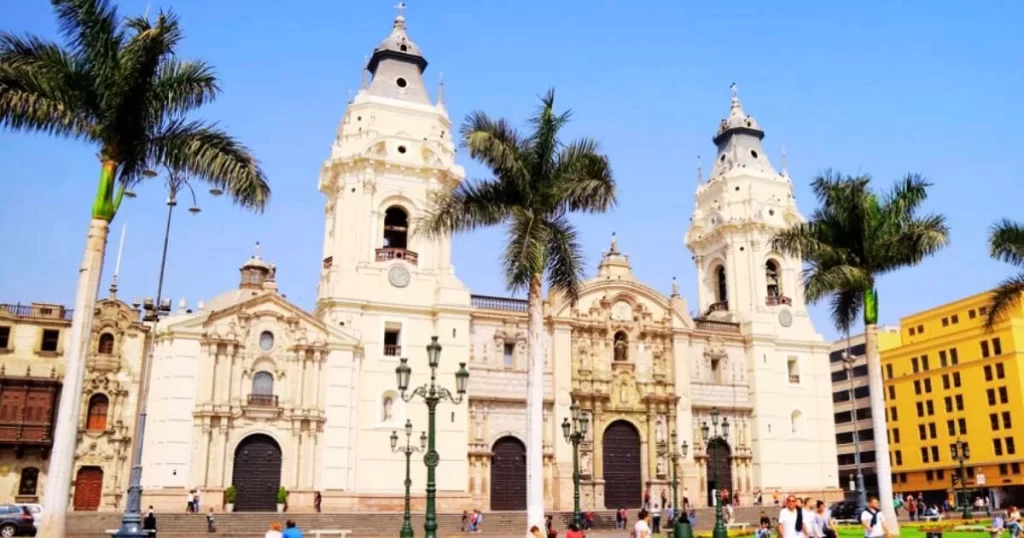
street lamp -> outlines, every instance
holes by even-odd
[[[729,424],[727,417],[723,419],[721,425],[721,432],[719,436],[719,412],[717,408],[711,408],[711,416],[713,431],[705,421],[701,427],[702,436],[704,440],[705,450],[714,444],[711,456],[714,469],[714,479],[716,487],[715,497],[719,497],[722,489],[719,479],[719,464],[718,460],[721,444],[727,443]],[[715,498],[715,523],[712,538],[728,538],[728,533],[722,515],[722,502],[720,498]]]
[[[186,176],[178,170],[169,170],[167,182],[169,193],[166,202],[168,209],[158,282],[156,301],[146,297],[143,302],[143,321],[152,322],[148,352],[144,354],[140,384],[140,411],[137,420],[135,443],[125,512],[123,513],[121,526],[112,536],[116,538],[141,538],[148,535],[141,529],[141,502],[142,488],[141,483],[143,446],[147,415],[147,403],[155,333],[157,323],[160,317],[172,311],[170,299],[161,297],[166,264],[172,215],[177,202],[177,194],[184,187],[188,188],[193,200],[193,206],[188,209],[193,216],[201,211],[197,204],[195,193]],[[154,177],[158,174],[151,170],[146,170],[142,173],[147,177]],[[127,192],[129,198],[135,198],[134,193]],[[211,189],[211,195],[220,195]],[[138,301],[133,301],[135,307],[139,306]]]
[[[857,507],[858,513],[864,512],[867,504],[866,492],[862,470],[859,439],[859,429],[856,405],[856,399],[854,383],[854,367],[856,359],[851,352],[849,332],[847,330],[847,346],[845,354],[843,357],[844,365],[847,371],[849,382],[849,394],[851,406],[851,412],[854,426],[853,431],[854,453],[854,458],[856,473],[856,489]]]
[[[393,453],[404,453],[406,461],[406,471],[404,484],[405,490],[405,499],[403,523],[400,533],[400,538],[413,538],[414,532],[411,523],[410,490],[411,485],[410,468],[411,454],[426,450],[428,438],[426,432],[421,433],[419,446],[415,446],[411,443],[412,429],[411,420],[407,420],[405,426],[406,442],[405,446],[398,446],[399,437],[397,432],[393,431],[390,437],[391,446]]]
[[[399,391],[404,402],[410,402],[418,396],[424,400],[428,408],[428,444],[424,460],[427,470],[425,537],[436,538],[437,523],[435,503],[436,489],[435,470],[439,461],[439,456],[436,450],[436,431],[435,426],[436,408],[439,403],[446,400],[456,405],[460,404],[466,392],[469,375],[465,362],[459,364],[459,369],[455,374],[457,395],[453,395],[449,390],[436,384],[436,371],[438,367],[442,347],[438,343],[438,336],[431,336],[431,343],[427,346],[428,364],[431,370],[429,383],[416,388],[407,395],[411,374],[407,358],[401,358],[399,366],[395,369]]]
[[[672,464],[673,505],[675,509],[674,527],[673,534],[674,538],[680,538],[686,536],[692,536],[689,527],[689,520],[679,502],[678,495],[678,479],[677,475],[678,463],[679,459],[685,459],[689,446],[685,440],[676,450],[677,442],[677,434],[674,429],[670,435],[671,441],[671,450],[669,454]]]
[[[951,455],[953,460],[959,462],[959,472],[953,474],[951,478],[954,487],[956,487],[959,481],[960,491],[960,501],[963,505],[962,517],[966,520],[972,518],[971,503],[965,493],[966,486],[965,465],[965,461],[970,458],[970,452],[968,443],[963,441],[958,437],[953,445],[951,445]]]
[[[574,522],[577,529],[582,529],[582,521],[580,507],[580,490],[579,445],[586,437],[589,421],[587,417],[581,413],[578,403],[574,401],[570,404],[571,420],[566,416],[561,425],[565,439],[573,448],[573,472],[574,494]]]

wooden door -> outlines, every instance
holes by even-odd
[[[237,491],[236,511],[276,511],[276,493],[280,486],[282,463],[282,455],[280,447],[271,437],[261,434],[247,436],[236,448],[233,470],[233,483]]]
[[[77,474],[75,483],[74,504],[75,511],[96,511],[100,504],[102,495],[103,473],[102,469],[98,467],[81,467]]]
[[[603,437],[603,478],[605,482],[605,507],[612,510],[620,508],[640,508],[642,501],[641,451],[639,433],[633,425],[625,421],[618,421],[611,424],[605,431]]]
[[[707,480],[706,487],[708,506],[714,506],[714,494],[721,498],[722,490],[729,490],[731,496],[733,489],[733,482],[731,464],[731,448],[728,443],[720,438],[715,438],[709,442],[705,451],[706,456],[706,476]]]
[[[512,436],[501,438],[495,443],[491,462],[490,481],[491,510],[495,511],[508,510],[525,510],[527,506],[527,482],[526,449],[522,442]]]

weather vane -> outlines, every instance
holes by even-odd
[[[738,98],[738,87],[737,83],[733,82],[730,86],[730,91],[732,95],[733,98]]]
[[[404,15],[404,10],[406,9],[406,5],[405,3],[400,1],[395,7],[398,12],[398,17],[403,17]]]

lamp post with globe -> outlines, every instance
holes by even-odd
[[[424,460],[427,470],[425,532],[426,538],[436,538],[437,525],[436,506],[436,478],[435,471],[439,461],[439,455],[436,449],[436,406],[443,401],[449,401],[456,405],[461,403],[466,392],[469,374],[465,363],[459,363],[459,370],[455,373],[456,383],[456,396],[447,389],[436,384],[436,376],[442,347],[438,342],[438,336],[431,336],[431,343],[427,345],[428,365],[430,369],[430,381],[408,393],[411,371],[407,358],[401,358],[400,363],[396,370],[397,383],[402,399],[407,403],[418,397],[422,398],[428,407],[428,444]]]
[[[680,459],[685,459],[689,449],[688,442],[684,441],[677,450],[677,433],[673,430],[670,436],[671,440],[671,451],[669,454],[672,464],[673,508],[674,506],[676,516],[673,523],[673,537],[678,538],[684,536],[687,532],[683,527],[688,526],[685,511],[679,503],[678,490],[679,481],[677,475],[678,463]]]
[[[728,533],[722,515],[722,501],[719,493],[722,489],[719,480],[719,468],[720,464],[718,460],[721,444],[727,443],[729,424],[727,417],[721,420],[721,434],[719,434],[719,412],[717,408],[711,408],[711,417],[713,429],[705,422],[701,425],[701,431],[705,446],[705,450],[715,444],[710,454],[714,472],[714,479],[717,489],[715,497],[720,497],[715,499],[715,525],[711,538],[728,538]]]
[[[414,534],[411,523],[410,490],[411,485],[410,466],[411,454],[426,450],[427,442],[428,441],[426,432],[422,432],[420,438],[420,446],[416,446],[411,443],[412,427],[411,420],[407,420],[405,426],[406,442],[404,446],[398,446],[399,437],[397,432],[393,431],[390,438],[392,451],[396,453],[401,453],[405,455],[406,462],[405,479],[404,483],[405,491],[403,524],[400,533],[400,538],[412,538]]]
[[[579,457],[579,445],[586,437],[589,421],[587,417],[580,412],[579,406],[574,400],[570,406],[571,418],[565,417],[561,426],[565,439],[573,448],[573,474],[574,496],[574,522],[578,530],[583,528],[580,508],[580,480]]]

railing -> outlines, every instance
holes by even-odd
[[[788,297],[784,296],[766,296],[766,305],[769,306],[788,305],[792,305],[792,299]]]
[[[401,345],[396,345],[384,344],[384,355],[386,356],[397,357],[401,355]]]
[[[790,374],[789,377],[789,382],[791,383],[798,384],[800,381],[800,377],[797,373],[797,375]]]
[[[73,316],[73,309],[67,309],[62,306],[56,305],[32,305],[10,304],[0,304],[0,311],[5,311],[14,316],[29,319],[71,321]]]
[[[0,423],[0,444],[19,444],[52,445],[52,440],[51,433],[52,425],[48,423],[1,422]]]
[[[260,394],[248,394],[248,405],[253,406],[274,407],[278,406],[278,395]]]
[[[725,334],[740,334],[740,328],[739,324],[730,322],[702,319],[698,318],[693,321],[695,321],[696,329],[704,331]]]
[[[376,261],[380,262],[394,260],[403,260],[413,264],[418,264],[418,253],[402,248],[380,248],[376,250]]]
[[[511,298],[477,295],[471,295],[471,303],[473,307],[481,309],[517,312],[526,312],[528,304],[528,300]]]

